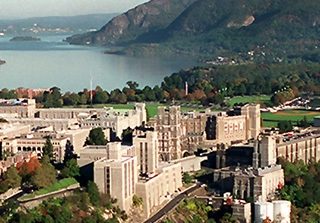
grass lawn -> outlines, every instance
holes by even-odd
[[[278,121],[285,120],[292,121],[294,125],[296,122],[301,120],[306,116],[308,121],[311,122],[315,116],[319,116],[320,114],[320,112],[315,111],[295,110],[283,110],[285,111],[280,111],[275,113],[267,112],[262,112],[261,115],[263,122],[263,126],[266,127],[276,127],[278,122]]]
[[[67,178],[60,180],[57,182],[49,186],[50,187],[43,188],[32,193],[33,194],[28,194],[18,199],[24,201],[25,200],[33,198],[40,195],[44,195],[53,192],[58,191],[62,189],[66,188],[74,184],[79,183],[73,178]]]
[[[92,106],[94,108],[99,108],[112,107],[117,110],[129,110],[134,109],[134,103],[130,103],[126,104],[96,104]],[[156,102],[145,102],[148,116],[151,118],[157,115],[159,105],[160,106],[169,106],[169,104],[164,104]],[[203,108],[199,105],[201,104],[194,104],[191,103],[187,104],[182,104],[181,107],[181,111],[185,112],[192,111],[205,111],[205,108]],[[72,106],[65,106],[65,108],[88,108],[91,106],[85,105],[80,106],[76,107]]]
[[[168,106],[168,104],[163,104],[155,102],[146,102],[146,107],[149,117],[153,117],[157,115],[158,107],[161,106]],[[94,107],[99,108],[108,107],[112,107],[115,109],[127,110],[132,109],[134,108],[134,104],[101,104],[99,105],[94,105]],[[204,108],[200,108],[188,106],[183,106],[185,105],[181,106],[181,110],[184,112],[191,111],[202,111],[206,110]]]
[[[227,105],[228,103],[231,107],[232,106],[237,103],[270,103],[271,96],[265,95],[261,95],[259,96],[238,96],[231,98],[228,100],[227,101]]]

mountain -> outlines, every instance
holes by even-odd
[[[61,16],[39,17],[27,18],[23,19],[5,20],[0,20],[0,32],[9,35],[25,35],[42,33],[46,34],[51,33],[65,33],[70,34],[89,31],[93,29],[99,29],[108,21],[118,14],[113,13],[111,14],[92,14],[88,15],[68,16]]]
[[[307,0],[303,1],[289,0],[198,0],[191,1],[173,0],[154,0],[137,7],[115,18],[98,31],[70,37],[68,41],[73,44],[81,44],[88,43],[96,45],[113,46],[125,46],[124,53],[131,54],[180,54],[193,55],[197,57],[213,57],[218,56],[243,57],[247,60],[258,60],[279,61],[299,58],[318,61],[320,53],[319,49],[320,45],[320,0]]]
[[[88,43],[97,45],[112,45],[127,44],[135,41],[140,36],[149,33],[155,33],[160,30],[165,28],[173,21],[191,4],[197,0],[151,0],[150,2],[140,5],[129,11],[114,18],[104,26],[98,32],[92,32],[80,35],[72,36],[66,40],[72,44],[84,44]]]

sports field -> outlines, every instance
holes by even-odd
[[[258,96],[239,96],[233,97],[227,100],[227,104],[230,106],[234,106],[234,104],[241,103],[254,103],[267,104],[271,103],[270,98],[271,100],[271,96],[265,95],[262,95]]]
[[[314,117],[316,116],[320,116],[320,111],[315,111],[297,110],[283,110],[285,111],[280,111],[275,113],[267,112],[265,112],[261,113],[262,118],[264,127],[276,127],[278,122],[282,120],[285,120],[292,121],[293,124],[296,124],[298,120],[299,121],[306,117],[309,122],[312,122]]]

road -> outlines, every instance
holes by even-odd
[[[160,219],[170,211],[174,208],[175,208],[177,204],[191,193],[200,187],[200,185],[196,185],[190,188],[178,195],[173,199],[165,206],[161,209],[155,214],[150,218],[143,223],[154,223],[158,221]]]

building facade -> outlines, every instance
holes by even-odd
[[[18,154],[28,152],[33,152],[37,154],[39,158],[40,157],[42,156],[44,147],[46,142],[46,138],[31,134],[26,134],[28,135],[22,135],[18,138],[4,139],[2,141],[2,150],[8,152],[12,154]],[[63,162],[66,144],[68,140],[71,140],[67,137],[57,137],[53,136],[51,139],[51,142],[53,146],[53,159],[57,161],[58,162]]]
[[[17,116],[18,117],[27,118],[34,117],[34,116],[36,109],[36,103],[34,99],[12,99],[10,100],[0,99],[0,115],[3,114],[12,114]]]
[[[316,162],[320,160],[320,135],[317,129],[314,131],[308,131],[304,133],[289,134],[289,136],[284,136],[280,134],[273,133],[269,133],[260,135],[257,144],[258,149],[261,151],[261,162],[264,164],[273,163],[279,158],[283,158],[290,162],[294,162],[298,160],[302,160],[303,162],[307,163],[311,161],[316,161]]]
[[[208,117],[206,125],[206,135],[208,140],[214,140],[218,143],[231,144],[234,142],[239,142],[251,139],[256,139],[260,133],[261,129],[260,104],[254,105],[248,104],[240,108],[240,112],[236,112],[232,115],[222,112]]]
[[[157,170],[159,164],[159,160],[158,155],[159,157],[158,148],[158,143],[157,132],[151,130],[145,129],[147,130],[140,130],[136,129],[134,133],[133,142],[134,147],[136,151],[136,155],[138,158],[138,162],[139,170],[140,174],[144,174],[153,173]]]
[[[156,174],[146,177],[140,177],[137,184],[136,189],[136,194],[143,199],[143,207],[145,217],[150,217],[150,214],[154,211],[156,207],[160,205],[166,200],[170,199],[173,194],[177,192],[178,189],[182,187],[181,163],[171,163],[169,164],[164,164],[159,167]]]
[[[124,156],[118,159],[111,159],[103,158],[95,162],[94,163],[94,182],[98,185],[99,191],[109,195],[113,198],[117,198],[117,203],[122,210],[129,210],[132,205],[132,198],[135,193],[136,189],[135,189],[137,181],[137,161],[135,156]]]
[[[160,159],[163,161],[169,161],[177,159],[180,159],[182,155],[181,150],[181,141],[183,136],[183,132],[181,115],[180,106],[170,106],[169,108],[161,107],[158,108],[158,114],[156,118],[155,128],[158,133],[158,142]]]

